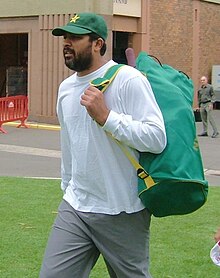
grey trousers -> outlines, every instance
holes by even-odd
[[[203,124],[203,130],[204,132],[208,132],[208,121],[211,125],[213,130],[213,133],[217,133],[218,132],[213,116],[213,109],[210,109],[210,103],[204,103],[206,104],[201,104],[200,109],[200,113]]]
[[[40,273],[40,278],[88,278],[91,270],[97,261],[100,254],[102,254],[105,260],[109,274],[111,278],[150,278],[149,269],[149,229],[151,216],[146,209],[136,213],[128,214],[123,212],[117,215],[111,215],[92,213],[85,213],[74,210],[64,199],[60,204],[58,214],[50,235]]]

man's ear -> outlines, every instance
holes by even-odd
[[[95,42],[94,40],[95,46],[94,44],[95,48],[94,47],[95,51],[100,51],[100,50],[102,47],[104,43],[104,40],[102,38],[98,38]]]

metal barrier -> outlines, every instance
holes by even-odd
[[[0,98],[0,132],[4,133],[8,133],[2,128],[2,124],[9,122],[16,121],[20,120],[22,122],[16,127],[18,128],[22,126],[26,128],[28,128],[28,127],[25,123],[26,118],[27,120],[28,114],[28,98],[27,96],[19,95],[20,96],[6,97]]]

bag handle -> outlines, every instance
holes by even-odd
[[[139,163],[131,154],[125,146],[119,141],[112,136],[112,134],[108,133],[107,133],[115,142],[118,145],[129,160],[137,172],[137,176],[144,181],[147,188],[149,188],[155,185],[155,181],[153,179],[149,174]],[[105,91],[114,79],[119,71],[124,65],[122,64],[117,64],[107,69],[109,70],[105,73],[104,77],[95,79],[90,82],[91,85],[94,86],[104,93]]]

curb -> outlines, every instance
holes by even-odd
[[[58,131],[60,130],[60,126],[58,125],[51,125],[47,124],[35,123],[27,122],[25,123],[28,128],[36,129],[51,130]],[[4,123],[5,126],[12,126],[16,127],[21,123],[19,122],[10,122],[8,123]]]

